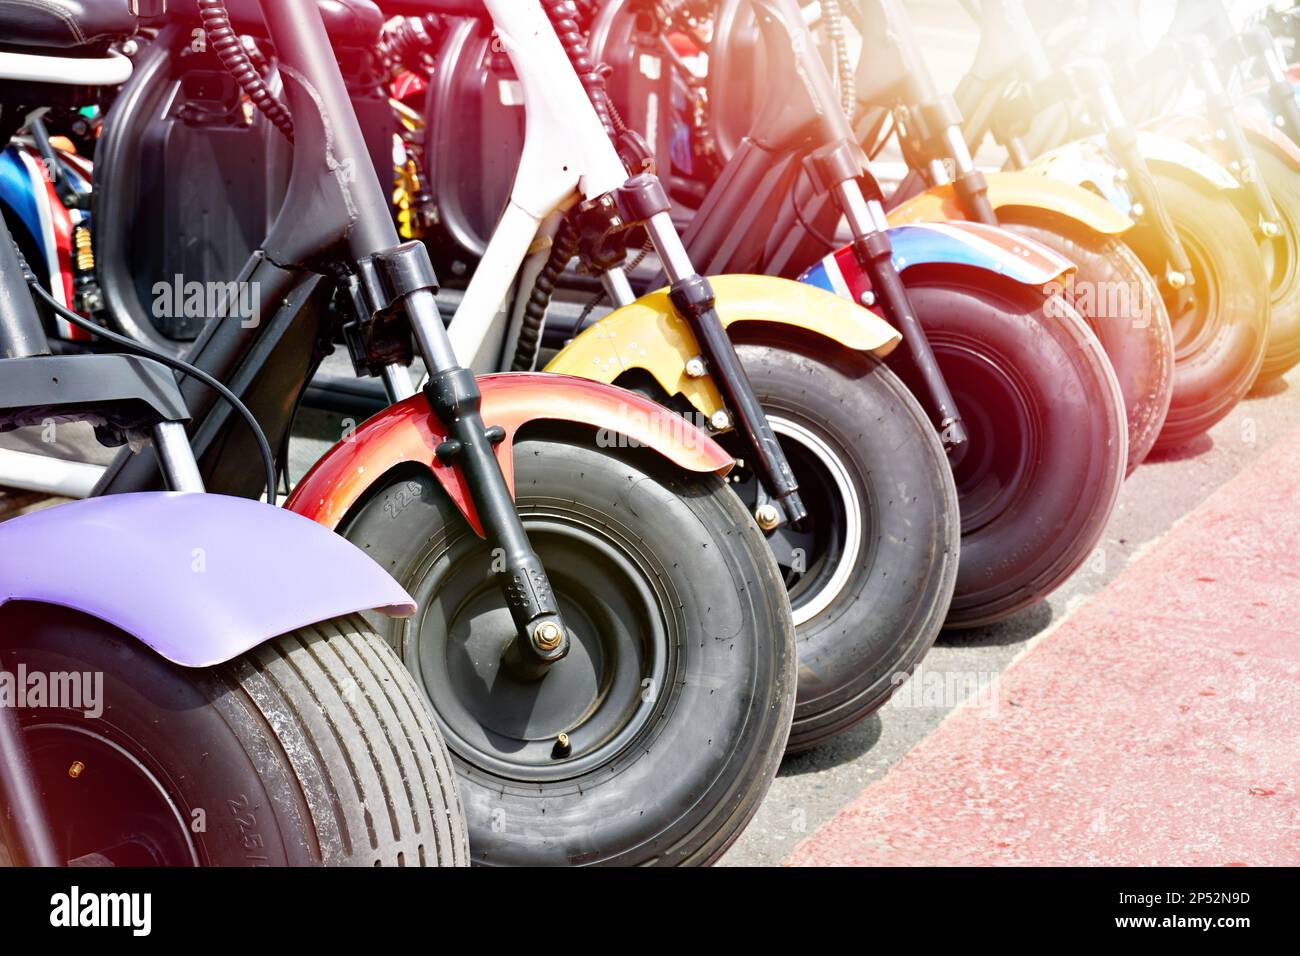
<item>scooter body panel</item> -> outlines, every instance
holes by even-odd
[[[896,267],[901,273],[918,266],[945,264],[973,269],[1027,286],[1043,288],[1074,268],[1069,261],[1037,243],[999,228],[976,223],[951,222],[917,224],[895,227],[888,230]],[[802,274],[800,281],[826,290],[853,301],[862,301],[864,294],[871,290],[870,280],[850,244],[825,257]]]
[[[546,370],[611,382],[631,369],[648,371],[669,396],[681,394],[701,413],[708,417],[726,407],[709,375],[693,376],[686,369],[689,361],[700,356],[700,348],[685,321],[677,315],[664,288],[619,308],[581,333],[552,360]],[[770,323],[795,327],[826,338],[840,346],[885,356],[897,346],[902,336],[887,322],[860,306],[793,281],[765,276],[725,275],[711,278],[718,314],[724,326],[742,322]]]
[[[505,373],[479,377],[484,423],[505,429],[505,439],[496,445],[497,458],[513,495],[513,442],[520,428],[531,422],[545,420],[577,423],[594,427],[613,442],[627,442],[652,449],[686,471],[725,474],[734,464],[732,457],[702,431],[651,400],[629,391],[586,379],[539,373]],[[427,467],[478,535],[484,533],[462,472],[439,461],[435,451],[446,437],[444,427],[432,413],[423,395],[415,395],[382,411],[360,426],[350,438],[335,445],[304,477],[286,503],[287,508],[333,530],[365,492],[393,468],[408,462]]]
[[[408,616],[416,611],[414,601],[381,567],[354,546],[298,515],[253,500],[220,495],[147,492],[92,498],[25,515],[0,524],[0,601],[25,600],[69,607],[105,621],[130,634],[169,661],[185,667],[207,667],[233,659],[266,640],[311,624],[361,610],[377,609],[392,616]]]
[[[1120,203],[1102,198],[1067,177],[1027,174],[1036,170],[986,173],[989,199],[994,209],[1021,207],[1041,209],[1074,221],[1092,232],[1104,235],[1118,235],[1128,230],[1133,224]],[[960,220],[966,218],[952,184],[933,187],[893,209],[887,217],[892,225]]]

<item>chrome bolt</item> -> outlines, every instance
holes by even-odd
[[[1186,283],[1186,278],[1183,273],[1171,270],[1167,275],[1167,280],[1170,287],[1175,290],[1183,288]]]
[[[1141,218],[1144,214],[1145,210],[1143,204],[1139,203],[1134,203],[1132,206],[1132,213],[1135,218]]]
[[[724,410],[718,410],[711,415],[709,421],[712,428],[720,431],[731,427],[731,420],[729,414]]]
[[[876,298],[874,294],[871,290],[865,290],[860,297],[860,301],[863,306],[869,307],[875,304]]]
[[[1280,235],[1281,229],[1276,222],[1266,221],[1261,224],[1261,231],[1264,236],[1270,238],[1275,238]]]
[[[687,375],[692,378],[701,378],[706,376],[707,370],[704,362],[701,357],[697,356],[690,359],[686,362],[685,369]]]
[[[773,531],[779,524],[780,518],[777,510],[771,503],[764,503],[757,508],[755,512],[755,519],[760,528],[764,531]]]

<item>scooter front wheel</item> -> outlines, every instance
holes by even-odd
[[[1157,284],[1132,250],[1119,239],[1091,234],[1080,226],[1067,226],[1035,210],[1012,209],[1000,211],[1003,226],[1047,246],[1075,264],[1076,273],[1060,282],[1062,296],[1076,309],[1103,346],[1119,381],[1127,414],[1129,448],[1126,473],[1131,474],[1155,446],[1169,410],[1174,387],[1174,349],[1170,321]]]
[[[1180,308],[1177,296],[1168,299],[1175,351],[1174,388],[1170,408],[1155,448],[1176,447],[1206,432],[1229,413],[1254,384],[1263,362],[1267,341],[1270,308],[1267,277],[1253,236],[1228,197],[1154,170],[1158,191],[1188,256],[1194,280],[1190,308]],[[1166,259],[1162,245],[1152,237],[1135,231],[1125,236],[1153,274],[1161,274]]]
[[[1125,469],[1127,446],[1124,400],[1103,349],[1085,323],[1063,299],[1009,282],[972,284],[959,268],[918,266],[904,274],[908,292],[968,430],[968,441],[950,454],[961,510],[961,554],[955,593],[946,626],[971,627],[998,621],[1046,596],[1068,578],[1094,548],[1114,507]],[[916,392],[923,388],[906,348],[900,346],[887,361]]]
[[[799,529],[779,525],[767,538],[788,585],[798,636],[798,694],[788,753],[809,749],[857,724],[883,705],[929,650],[941,628],[953,591],[958,566],[959,520],[955,486],[940,442],[924,410],[896,375],[877,358],[790,332],[738,325],[731,328],[744,369],[792,467],[809,516]],[[757,503],[758,482],[744,465],[735,472],[732,485],[752,510]],[[733,433],[723,443],[743,459],[743,445]]]
[[[16,601],[0,609],[1,654],[10,673],[53,675],[80,694],[57,701],[33,702],[18,715],[58,845],[65,860],[79,865],[348,866],[431,866],[467,864],[466,833],[449,757],[413,682],[387,644],[356,616],[328,621],[281,636],[222,666],[195,671],[173,665],[109,624],[65,608]]]
[[[390,473],[339,528],[403,583],[421,608],[409,621],[387,622],[389,635],[430,702],[458,767],[475,863],[502,865],[635,864],[705,864],[718,857],[746,825],[774,777],[787,738],[794,698],[794,630],[781,577],[756,524],[721,477],[683,473],[652,451],[605,441],[586,429],[556,427],[543,433],[524,431],[514,445],[516,504],[530,541],[543,561],[569,632],[570,651],[538,677],[510,667],[508,651],[515,629],[489,571],[494,557],[423,467]]]

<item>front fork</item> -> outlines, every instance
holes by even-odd
[[[816,150],[805,160],[805,166],[819,188],[830,193],[846,220],[852,235],[855,258],[870,280],[871,290],[862,304],[867,307],[878,303],[888,320],[900,331],[926,390],[932,414],[945,450],[950,453],[967,442],[968,435],[960,413],[920,321],[913,308],[892,253],[884,210],[878,199],[866,200],[858,180],[862,167],[854,144],[842,141]]]
[[[481,416],[481,395],[473,372],[461,366],[452,348],[435,300],[437,284],[426,247],[420,242],[409,242],[358,261],[356,282],[350,286],[355,313],[365,316],[382,316],[400,310],[411,330],[430,374],[422,391],[433,413],[444,427],[447,438],[433,451],[441,464],[459,469],[464,476],[486,540],[493,556],[492,571],[511,615],[517,634],[506,655],[507,664],[523,675],[538,677],[569,652],[568,636],[542,562],[530,544],[496,456],[495,446],[507,437],[500,426],[486,426]],[[378,369],[393,400],[400,400],[412,391],[403,365],[390,362]]]
[[[1137,134],[1120,107],[1110,84],[1095,74],[1087,85],[1090,105],[1105,134],[1107,145],[1124,172],[1127,183],[1137,202],[1133,211],[1138,222],[1154,232],[1165,253],[1166,267],[1163,275],[1158,278],[1171,316],[1181,316],[1194,306],[1192,287],[1194,283],[1190,260],[1165,206],[1148,165],[1139,148]]]
[[[1247,188],[1257,207],[1258,217],[1255,227],[1256,233],[1266,239],[1276,238],[1280,233],[1280,216],[1267,185],[1260,175],[1254,154],[1238,121],[1235,109],[1216,67],[1205,40],[1199,37],[1194,43],[1192,64],[1195,81],[1205,97],[1207,115],[1214,127],[1214,135],[1222,140],[1231,158],[1229,168]]]
[[[1242,46],[1248,54],[1258,56],[1268,83],[1268,94],[1276,122],[1293,141],[1300,143],[1300,104],[1297,103],[1294,86],[1287,75],[1287,71],[1271,34],[1266,28],[1258,28],[1243,35],[1241,39]]]
[[[691,331],[701,350],[699,374],[710,374],[734,420],[720,418],[708,424],[716,430],[736,426],[754,457],[754,470],[768,496],[779,506],[789,524],[797,525],[807,517],[792,469],[755,393],[717,311],[714,294],[707,278],[697,273],[669,215],[670,202],[660,180],[652,174],[640,174],[630,179],[615,195],[599,197],[583,205],[603,217],[605,234],[624,231],[632,226],[644,226],[657,252],[670,284],[669,300]],[[603,283],[615,304],[626,305],[634,296],[624,274],[617,266],[602,270]],[[754,516],[764,531],[772,531],[782,520],[774,507],[765,501]]]

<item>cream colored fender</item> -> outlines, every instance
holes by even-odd
[[[691,375],[700,370],[690,361],[700,356],[700,348],[684,320],[675,311],[664,288],[623,306],[582,332],[549,363],[545,370],[611,383],[624,373],[638,368],[650,374],[669,396],[681,394],[705,417],[726,409],[721,396],[708,374]],[[849,349],[886,356],[901,342],[901,335],[883,319],[855,303],[815,287],[785,279],[753,275],[726,275],[709,278],[715,294],[717,312],[725,328],[741,323],[766,323],[801,329]]]

